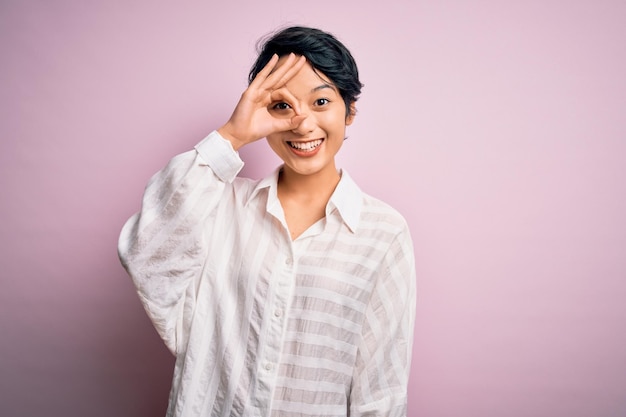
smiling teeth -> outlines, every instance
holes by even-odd
[[[317,140],[306,142],[289,142],[289,145],[293,148],[303,151],[310,151],[316,148],[322,143],[322,142],[321,138]]]

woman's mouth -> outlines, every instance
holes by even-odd
[[[305,141],[297,141],[299,142],[291,141],[287,142],[290,147],[298,152],[307,153],[315,151],[322,143],[324,139],[315,139],[317,140]]]

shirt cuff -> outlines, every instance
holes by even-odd
[[[195,146],[195,148],[201,158],[222,181],[231,183],[243,167],[244,164],[230,142],[222,137],[217,131],[213,131]]]

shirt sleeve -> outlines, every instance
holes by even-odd
[[[176,156],[161,170],[151,178],[144,192],[141,210],[129,219],[122,228],[118,243],[118,252],[122,264],[132,278],[143,306],[166,345],[175,354],[183,349],[194,308],[196,291],[206,257],[205,236],[211,232],[211,214],[218,205],[228,183],[232,182],[244,164],[230,144],[216,132],[212,132],[191,151]]]
[[[407,394],[413,339],[416,297],[415,269],[413,248],[408,229],[396,237],[381,266],[381,273],[374,289],[367,307],[359,344],[350,397],[350,416],[382,416],[397,417],[406,416]]]

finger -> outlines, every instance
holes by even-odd
[[[300,71],[306,62],[306,56],[301,55],[288,67],[286,71],[279,80],[275,84],[274,88],[281,88]],[[285,67],[288,65],[285,63]]]
[[[274,54],[271,58],[261,71],[259,71],[252,82],[250,83],[250,87],[256,87],[260,86],[273,71],[279,59],[278,54]]]
[[[302,122],[307,117],[304,115],[297,115],[289,119],[280,119],[275,122],[275,132],[281,132],[288,131],[296,129]]]
[[[290,119],[291,123],[291,127],[290,130],[293,130],[299,127],[300,125],[307,117],[306,115],[297,115]]]
[[[279,65],[274,67],[274,69],[266,79],[262,85],[262,88],[269,90],[274,90],[281,87],[283,85],[278,84],[284,77],[286,73],[290,72],[294,66],[298,64],[299,59],[297,57],[294,53],[290,53],[283,62]]]
[[[271,98],[271,102],[275,102],[282,101],[286,102],[293,110],[296,115],[298,115],[301,113],[299,103],[295,96],[285,87],[272,91],[270,98]]]

